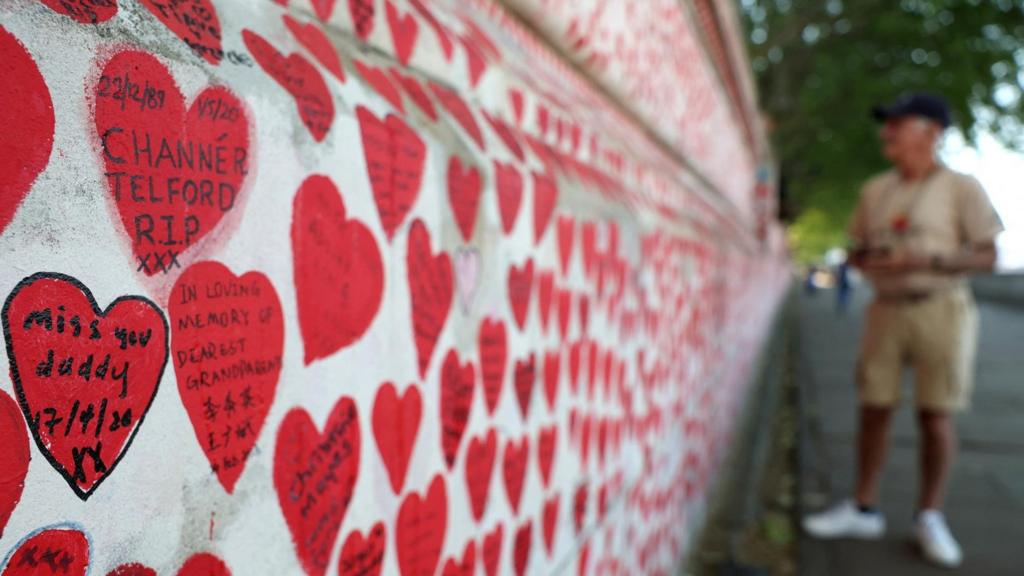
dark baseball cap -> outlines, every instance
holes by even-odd
[[[878,121],[883,121],[893,118],[913,116],[922,117],[935,121],[944,128],[950,127],[951,121],[950,111],[945,99],[938,95],[924,92],[907,93],[889,105],[877,105],[870,110],[873,118]]]

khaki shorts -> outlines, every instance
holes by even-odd
[[[978,336],[978,314],[970,291],[966,288],[957,288],[937,294],[919,302],[897,302],[878,300],[872,303],[867,311],[857,375],[861,404],[869,406],[892,407],[900,403],[903,367],[909,365],[915,372],[915,403],[918,408],[944,412],[964,410],[969,406]]]

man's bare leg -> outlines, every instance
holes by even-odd
[[[880,474],[886,458],[888,445],[888,434],[892,412],[892,408],[882,407],[861,406],[860,411],[860,417],[858,435],[858,473],[855,497],[858,505],[872,507],[876,506],[879,480]]]
[[[923,410],[918,412],[918,421],[922,439],[921,454],[921,490],[917,510],[940,509],[943,504],[946,484],[956,449],[956,440],[952,417],[947,413]]]
[[[888,432],[891,412],[891,408],[883,408],[862,406],[859,411],[858,452],[858,473],[855,502],[847,499],[824,511],[804,517],[803,526],[809,535],[820,538],[853,537],[867,539],[877,539],[885,534],[885,518],[879,511],[875,510],[879,477],[886,457]]]

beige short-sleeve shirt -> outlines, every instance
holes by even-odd
[[[859,246],[870,249],[887,249],[896,254],[903,252],[931,256],[953,256],[967,246],[992,241],[1003,229],[1003,224],[977,178],[953,171],[943,166],[924,179],[914,182],[904,182],[894,169],[871,178],[862,188],[859,201],[849,225],[848,234]],[[953,287],[964,282],[964,277],[926,272],[917,272],[910,274],[877,274],[868,276],[878,293],[895,294],[913,292],[929,292]]]

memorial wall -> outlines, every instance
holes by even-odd
[[[0,8],[0,288],[5,351],[0,358],[0,568],[2,576],[301,575],[673,574],[688,550],[747,394],[748,379],[787,279],[786,254],[771,209],[771,164],[732,19],[724,3],[530,0],[2,0]]]

